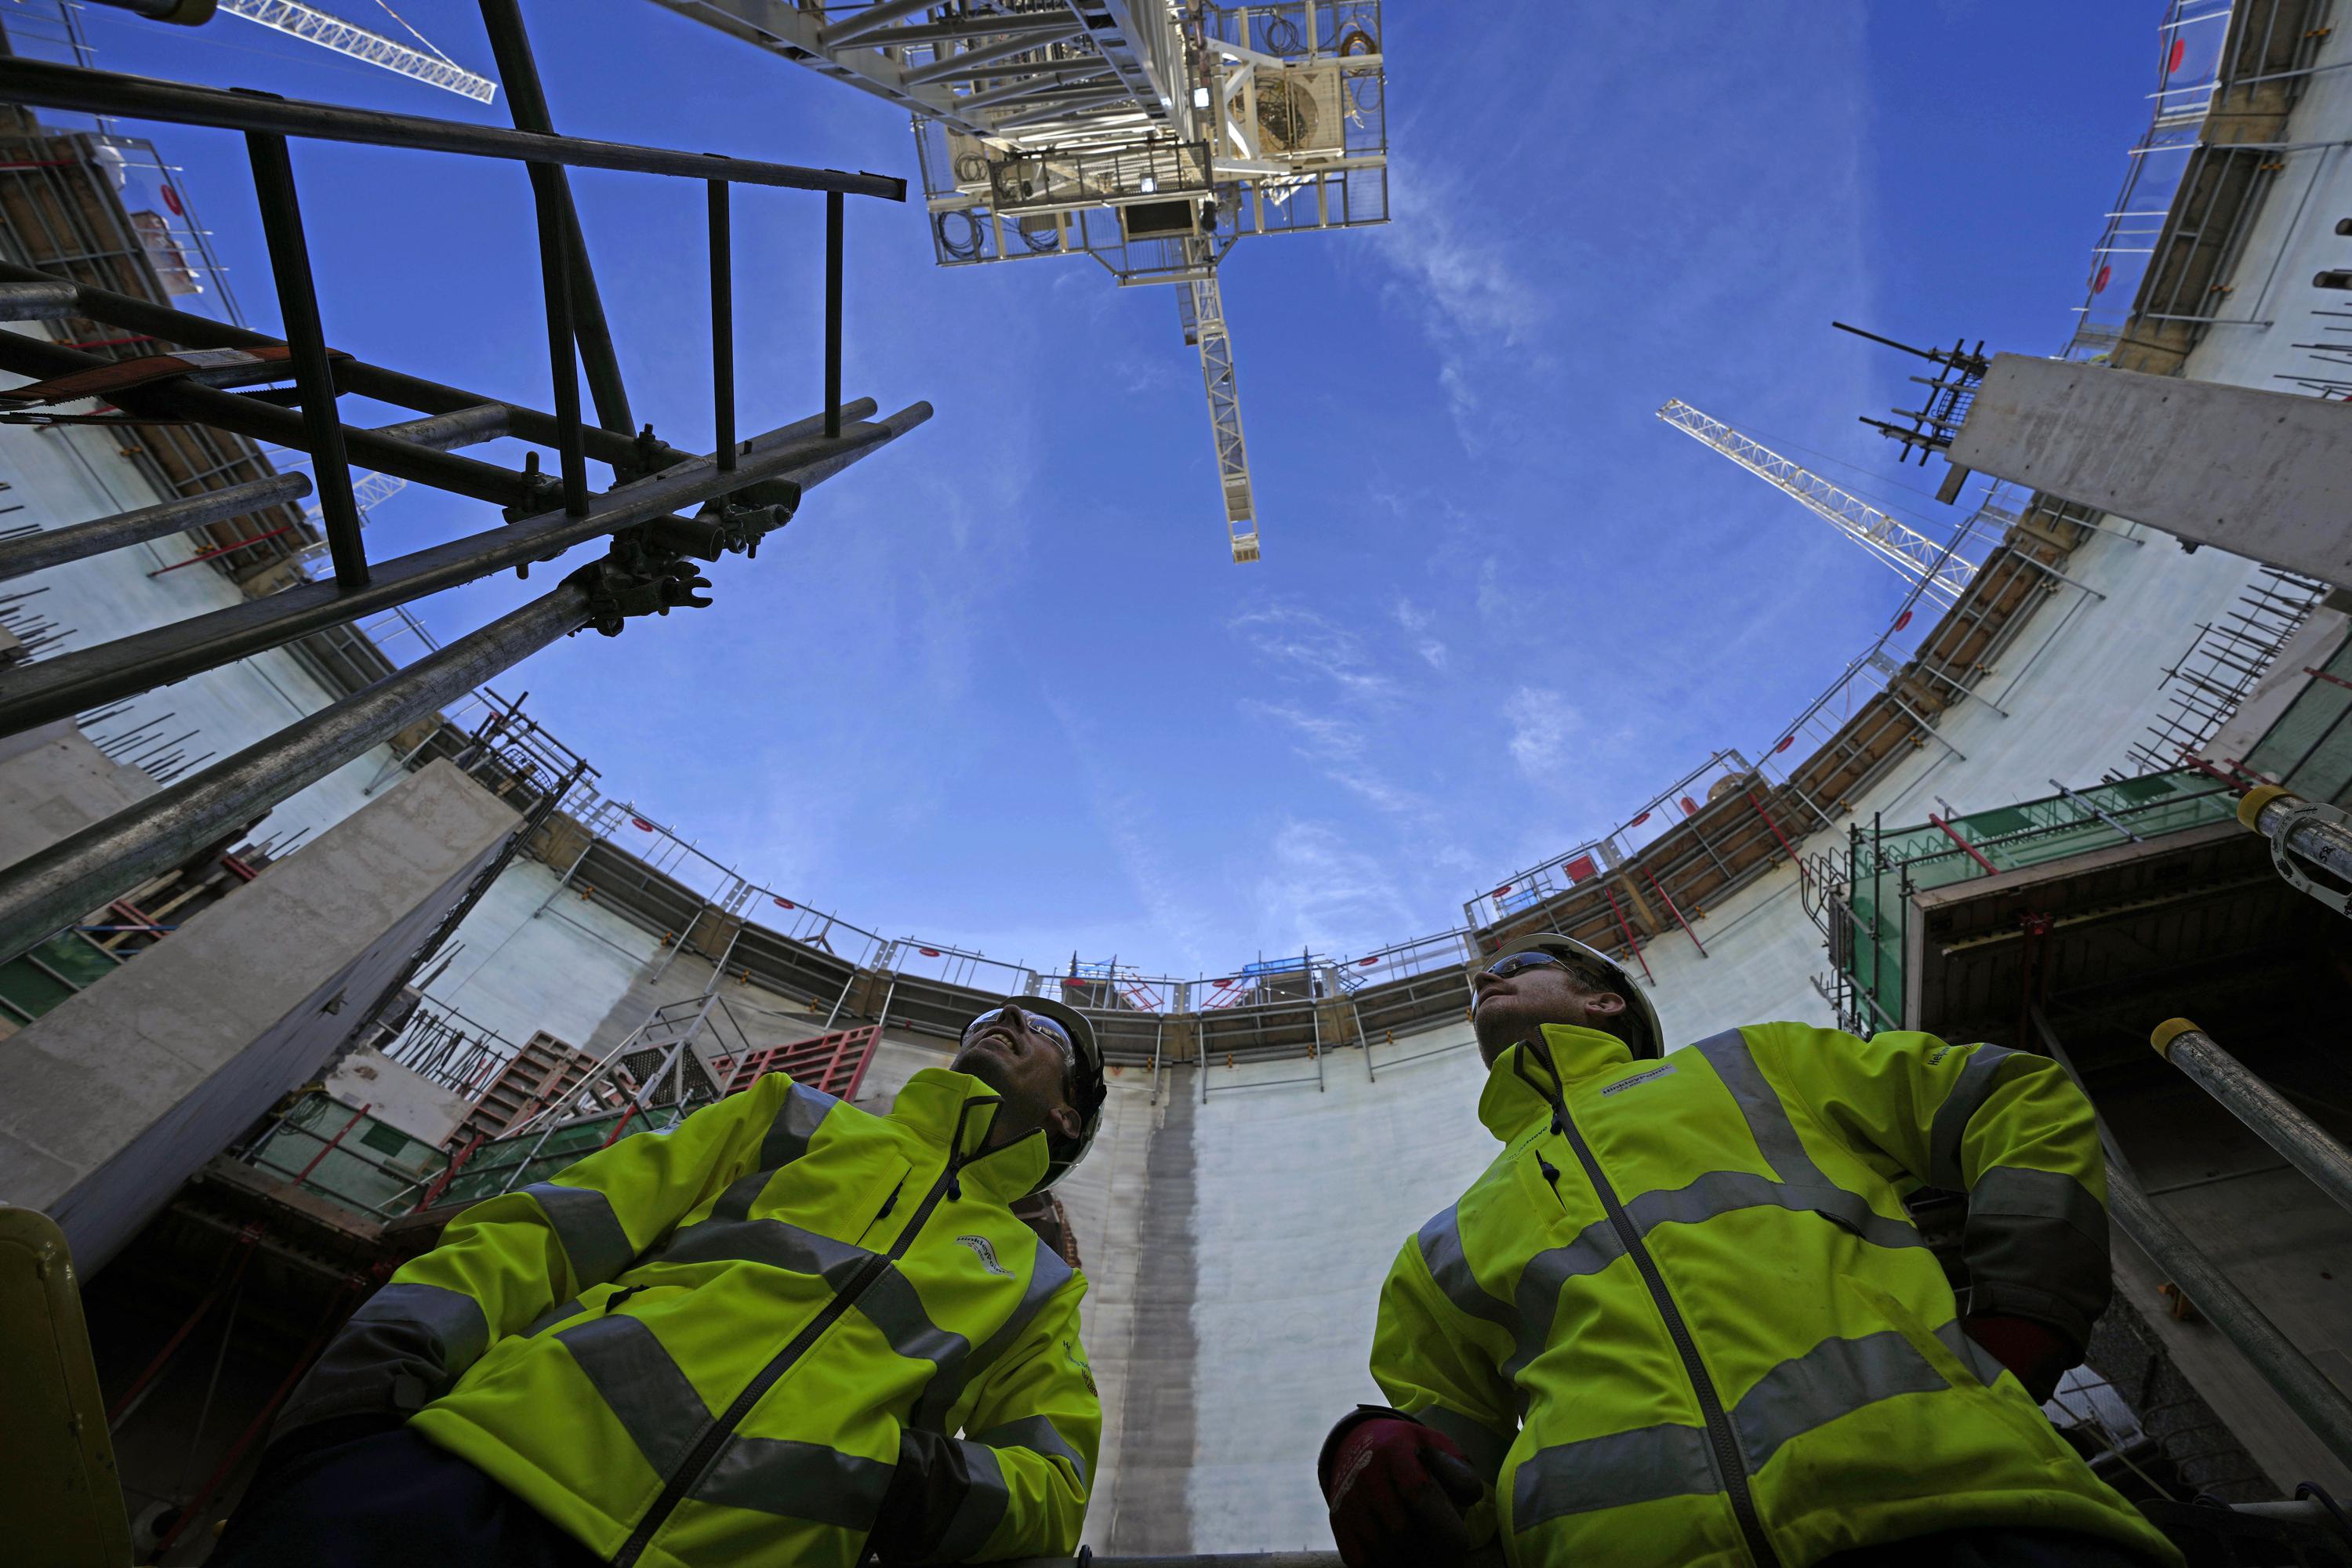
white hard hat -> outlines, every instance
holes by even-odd
[[[1605,976],[1610,988],[1625,998],[1632,1034],[1639,1037],[1627,1042],[1637,1059],[1654,1058],[1664,1055],[1664,1030],[1646,992],[1617,961],[1586,944],[1555,931],[1523,937],[1481,961],[1480,971],[1512,954],[1527,952],[1545,952],[1567,960],[1574,969]]]

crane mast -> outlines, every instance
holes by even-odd
[[[1938,605],[1948,607],[1967,587],[1977,569],[1952,548],[1937,542],[1727,425],[1676,399],[1659,409],[1657,417],[1711,447],[1795,499],[1912,583],[1920,584]]]

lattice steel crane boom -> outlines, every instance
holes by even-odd
[[[416,49],[295,0],[218,0],[218,10],[362,61],[484,103],[491,102],[498,88],[493,80],[466,69],[437,52]]]
[[[1180,286],[1180,312],[1187,342],[1198,347],[1234,562],[1239,563],[1257,561],[1260,552],[1247,453],[1239,405],[1235,364],[1223,311],[1221,285],[1214,270]]]
[[[1923,583],[1929,595],[1948,607],[1971,581],[1976,565],[1949,549],[1726,425],[1676,399],[1659,409],[1657,417],[1713,448],[1801,502],[1913,583]]]

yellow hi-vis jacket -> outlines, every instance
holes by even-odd
[[[934,1068],[917,1073],[881,1118],[774,1075],[664,1131],[627,1137],[542,1183],[475,1205],[361,1309],[298,1391],[278,1430],[369,1410],[415,1410],[412,1429],[472,1463],[614,1564],[664,1568],[856,1563],[903,1452],[927,1459],[923,1514],[942,1523],[930,1561],[1070,1553],[1076,1548],[1099,1437],[1101,1413],[1077,1334],[1084,1280],[1007,1209],[1045,1174],[1045,1140],[1038,1133],[982,1154],[999,1099],[974,1078]]]
[[[1730,1031],[1647,1061],[1600,1031],[1551,1025],[1496,1059],[1478,1110],[1506,1149],[1467,1192],[1405,1244],[1381,1292],[1370,1370],[1393,1404],[1454,1438],[1494,1487],[1492,1518],[1511,1564],[1803,1566],[1837,1552],[1950,1529],[2000,1526],[2082,1531],[2175,1564],[2179,1554],[2075,1455],[2016,1380],[1960,1330],[1953,1289],[1906,1216],[1899,1194],[1926,1184],[1970,1194],[1965,1240],[1973,1311],[2029,1316],[2083,1342],[2109,1294],[2104,1171],[2091,1110],[2053,1061],[1987,1045],[1954,1047],[1916,1032],[1856,1037],[1778,1022]]]

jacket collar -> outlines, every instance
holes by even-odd
[[[894,1100],[889,1119],[944,1152],[956,1163],[964,1188],[1008,1204],[1034,1189],[1045,1177],[1048,1163],[1045,1136],[1041,1130],[996,1150],[985,1150],[988,1137],[1002,1101],[998,1092],[969,1074],[934,1068],[914,1073]]]
[[[1605,1032],[1574,1026],[1541,1025],[1539,1040],[1511,1045],[1495,1060],[1478,1106],[1479,1118],[1494,1135],[1507,1143],[1536,1121],[1548,1117],[1568,1087],[1632,1063],[1633,1058],[1627,1043]]]

